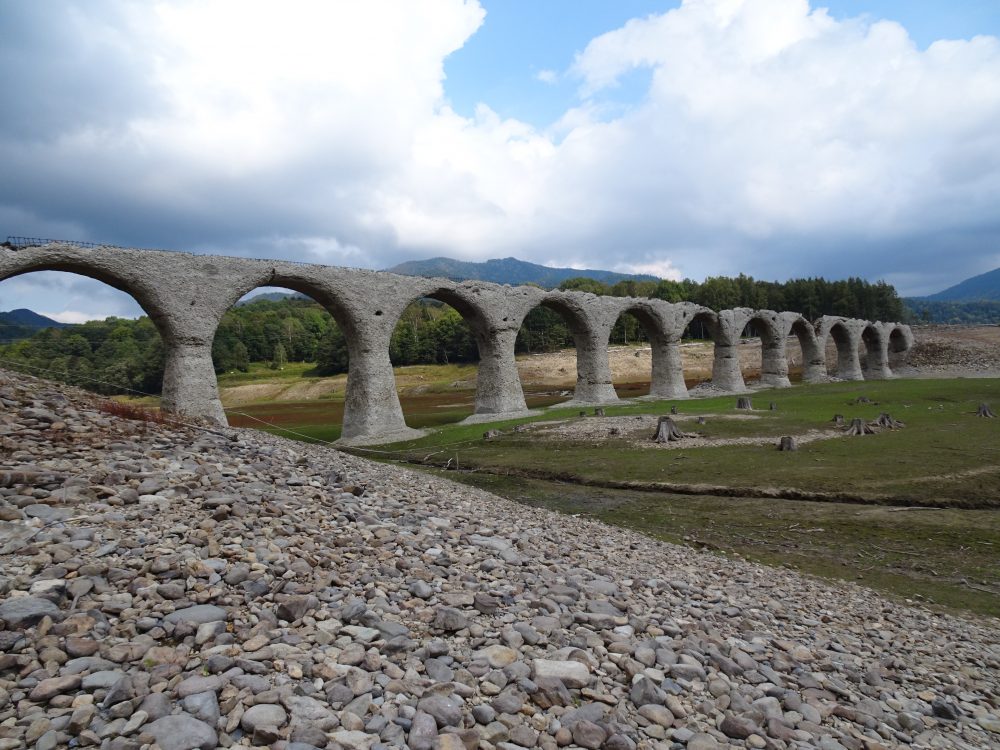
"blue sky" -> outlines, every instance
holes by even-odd
[[[46,3],[0,3],[0,97],[13,105],[0,120],[0,234],[40,236],[373,268],[439,255],[472,260],[512,256],[547,265],[599,268],[677,278],[746,273],[764,280],[812,276],[884,278],[906,295],[930,293],[1000,265],[1000,4],[994,0],[943,3],[926,0],[689,0],[685,3],[635,0],[370,0],[362,4],[303,0],[279,6],[262,0],[175,0],[169,3],[52,0]],[[59,274],[33,274],[0,283],[0,310],[25,306],[67,321],[139,312],[130,298],[90,280]]]
[[[458,113],[471,117],[477,104],[485,102],[502,116],[521,119],[543,128],[555,121],[577,98],[577,80],[566,74],[575,54],[583,50],[592,38],[632,20],[679,7],[680,2],[645,0],[610,0],[601,2],[573,0],[483,0],[487,20],[465,45],[445,59],[445,92]],[[940,39],[964,39],[983,34],[1000,35],[1000,0],[830,0],[812,4],[816,7],[827,7],[834,18],[843,19],[862,17],[872,20],[887,19],[901,23],[921,49]],[[636,76],[607,95],[625,107],[643,98],[648,76]],[[537,79],[542,71],[553,71],[561,77],[552,84]]]

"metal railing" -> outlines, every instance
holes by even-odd
[[[1,243],[4,246],[13,249],[44,246],[50,244],[68,244],[76,246],[88,248],[109,247],[121,247],[104,243],[97,243],[72,240],[59,240],[55,239],[8,236],[5,242]]]

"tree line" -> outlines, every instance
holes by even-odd
[[[10,366],[21,366],[59,380],[108,394],[129,392],[160,393],[165,353],[158,332],[147,316],[135,320],[112,318],[59,329],[43,329],[30,338],[0,347],[0,359]],[[613,296],[647,297],[672,302],[691,301],[716,310],[738,307],[798,311],[811,320],[825,314],[884,320],[902,320],[906,312],[893,287],[883,282],[872,283],[856,278],[831,282],[821,278],[792,280],[784,283],[762,282],[744,275],[735,278],[712,277],[702,281],[621,281],[610,286],[588,278],[568,279],[559,288]],[[212,353],[216,373],[248,371],[252,363],[265,363],[278,370],[289,362],[314,363],[317,376],[347,372],[348,348],[343,333],[326,310],[309,298],[291,296],[279,299],[257,299],[236,306],[225,314],[216,333]],[[395,366],[478,361],[478,349],[471,330],[456,309],[427,298],[408,306],[391,336],[390,358]],[[517,353],[553,351],[573,346],[572,334],[565,320],[552,309],[537,307],[527,315],[516,341]],[[632,315],[622,315],[612,331],[611,344],[628,344],[646,339],[639,323]],[[690,334],[704,337],[698,329]]]

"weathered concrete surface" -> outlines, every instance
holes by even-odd
[[[837,377],[847,379],[892,377],[892,363],[903,364],[914,340],[910,328],[900,324],[825,317],[812,326],[798,314],[741,308],[717,312],[689,303],[672,304],[659,300],[605,297],[579,292],[411,277],[382,272],[256,259],[110,247],[88,248],[67,242],[34,247],[0,247],[0,280],[39,270],[67,271],[97,279],[133,296],[161,333],[166,353],[162,407],[175,414],[226,423],[211,357],[212,342],[222,317],[242,296],[261,286],[282,286],[310,296],[330,312],[345,335],[350,360],[341,441],[351,443],[379,442],[422,434],[407,427],[397,395],[389,354],[390,337],[407,305],[427,296],[452,305],[470,325],[480,353],[474,417],[528,414],[514,356],[515,340],[526,315],[540,304],[555,310],[566,320],[577,350],[577,383],[573,403],[602,404],[617,402],[608,359],[608,342],[613,325],[623,313],[636,315],[652,345],[651,397],[680,398],[687,396],[679,345],[685,329],[695,320],[703,321],[715,343],[712,385],[726,391],[746,390],[736,349],[748,321],[759,327],[762,341],[761,383],[771,386],[788,386],[787,337],[796,334],[802,346],[804,379],[814,382],[826,379],[825,343],[831,335],[838,346]],[[863,373],[858,351],[863,341],[867,353]]]

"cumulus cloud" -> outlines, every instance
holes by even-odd
[[[258,0],[214,0],[148,4],[98,0],[85,4],[3,4],[0,15],[8,40],[0,51],[5,100],[18,103],[0,123],[0,154],[6,178],[0,186],[0,217],[10,232],[377,267],[432,254],[476,260],[502,256],[694,277],[745,272],[764,279],[809,274],[897,278],[907,291],[932,291],[995,264],[1000,235],[1000,41],[993,37],[938,42],[921,51],[895,22],[834,19],[805,0],[687,0],[678,9],[632,21],[592,40],[562,72],[542,71],[541,76],[578,81],[578,102],[554,124],[531,124],[506,118],[483,103],[470,118],[449,107],[443,61],[489,20],[475,0],[381,0],[352,4],[299,0],[278,6]],[[622,101],[621,92],[636,74],[649,77],[637,99]]]

